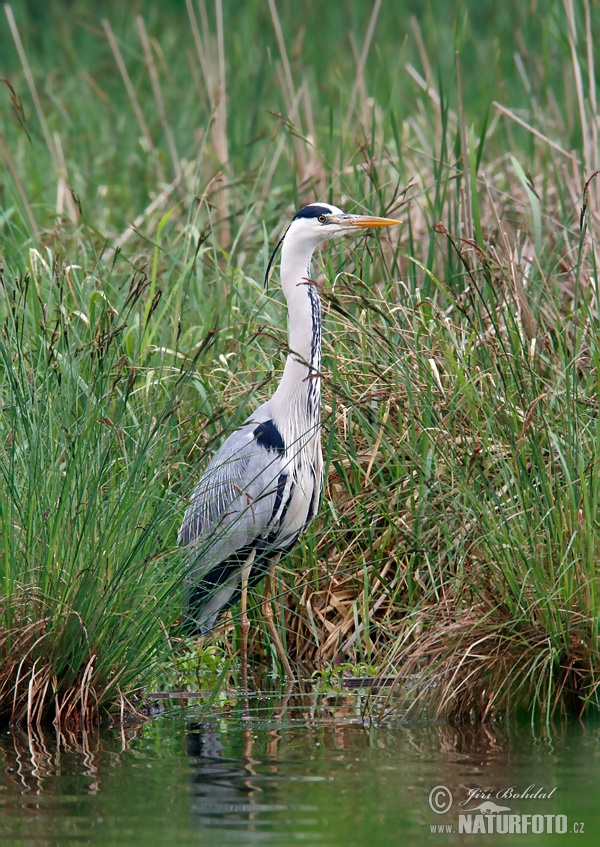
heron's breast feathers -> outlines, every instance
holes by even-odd
[[[322,459],[319,428],[313,426],[312,431],[287,430],[271,417],[261,420],[255,415],[225,441],[213,458],[193,492],[179,535],[179,544],[194,547],[194,556],[202,571],[210,568],[243,547],[257,543],[266,544],[274,549],[284,549],[290,545],[315,515],[322,483]]]

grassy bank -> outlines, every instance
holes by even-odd
[[[15,720],[89,720],[147,683],[204,685],[236,674],[236,613],[216,632],[217,656],[177,640],[183,566],[175,538],[187,495],[219,438],[273,391],[286,351],[285,313],[276,283],[266,294],[261,284],[268,255],[295,207],[318,197],[355,210],[399,216],[405,224],[382,239],[329,247],[314,266],[325,277],[324,438],[328,477],[321,515],[299,547],[274,573],[275,612],[282,639],[304,675],[336,665],[395,678],[394,701],[409,689],[411,707],[460,718],[523,710],[547,716],[598,707],[598,291],[597,252],[600,187],[592,31],[598,11],[569,3],[539,5],[535,28],[521,10],[482,4],[482,17],[470,17],[460,5],[426,5],[415,19],[381,4],[285,11],[274,4],[172,5],[168,14],[146,6],[96,19],[75,2],[63,18],[31,6],[7,11],[1,27],[4,84],[0,373],[0,536],[3,588],[0,611],[0,713]],[[252,653],[258,675],[279,670],[261,613],[261,588],[254,597]]]

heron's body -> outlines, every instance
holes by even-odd
[[[220,613],[239,599],[244,572],[250,585],[257,583],[279,557],[289,551],[299,536],[316,515],[321,495],[323,468],[320,433],[321,355],[321,307],[317,288],[310,278],[310,262],[315,248],[322,241],[353,228],[390,225],[397,222],[386,219],[344,215],[338,208],[324,204],[311,204],[297,214],[281,242],[281,279],[289,315],[289,353],[280,383],[273,396],[228,437],[212,459],[192,495],[179,535],[179,542],[190,549],[190,567],[187,583],[187,618],[202,635],[212,629]]]

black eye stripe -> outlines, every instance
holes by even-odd
[[[326,217],[331,214],[331,210],[325,206],[317,204],[309,204],[298,211],[295,216],[294,220],[301,218],[315,218],[319,219],[322,215]]]

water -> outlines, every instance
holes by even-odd
[[[579,845],[600,844],[600,722],[567,722],[535,734],[530,727],[453,727],[447,724],[393,722],[374,727],[362,721],[357,697],[289,700],[284,710],[277,701],[257,700],[246,710],[206,714],[198,708],[177,709],[134,728],[84,735],[61,735],[4,731],[0,748],[0,843],[10,845],[74,845],[170,847],[193,845],[314,845],[318,847],[383,847],[401,845],[510,844]],[[566,827],[566,834],[478,834],[477,826],[548,827]],[[467,813],[465,809],[492,802],[505,811]],[[451,792],[453,804],[445,814],[435,814],[429,804],[445,807]],[[472,836],[455,831],[470,821]],[[512,791],[538,796],[508,798]],[[455,832],[433,832],[441,825]],[[463,803],[474,788],[471,802]]]

